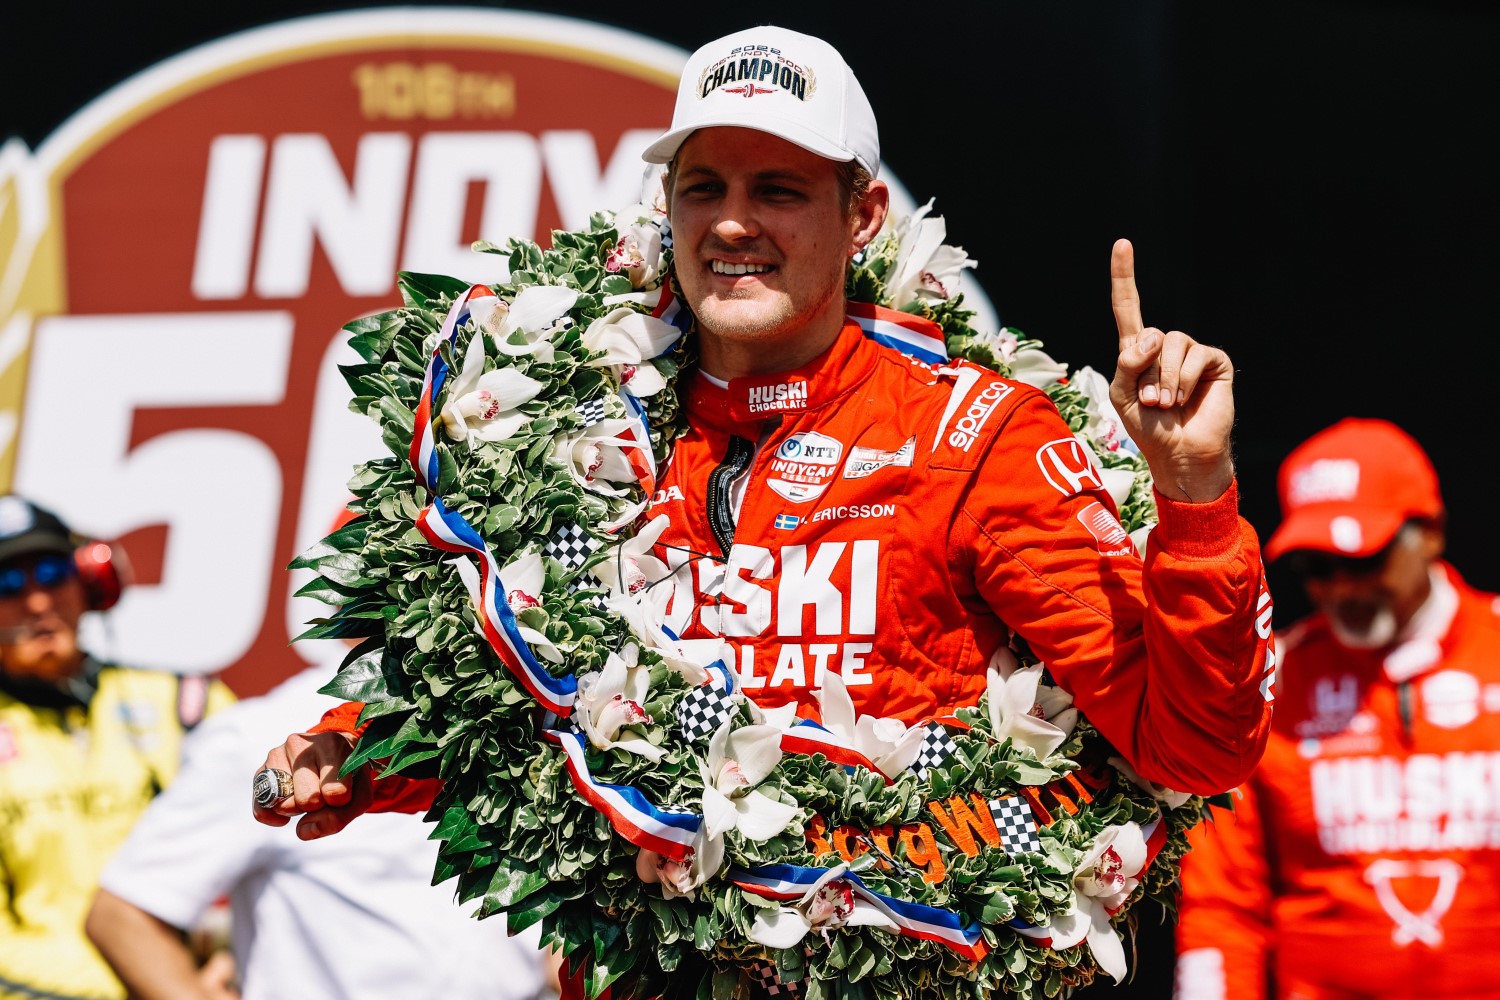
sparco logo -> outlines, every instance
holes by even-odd
[[[1015,390],[1014,386],[999,382],[995,382],[988,386],[974,399],[949,435],[948,442],[951,446],[967,452],[974,442],[998,403]]]

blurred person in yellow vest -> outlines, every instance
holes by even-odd
[[[79,537],[55,514],[17,495],[0,496],[0,818],[0,998],[118,1000],[126,992],[84,935],[84,921],[101,870],[147,805],[176,775],[181,737],[203,717],[234,700],[226,687],[205,677],[127,668],[99,661],[80,646],[79,625],[84,612],[108,610],[119,598],[123,587],[122,560],[113,546]]]

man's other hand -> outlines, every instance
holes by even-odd
[[[298,815],[297,836],[304,840],[317,839],[336,832],[369,809],[372,801],[371,778],[367,765],[346,776],[340,776],[341,768],[352,752],[357,738],[353,733],[330,731],[293,734],[268,753],[263,769],[278,769],[292,775],[292,793],[268,808],[254,804],[254,815],[259,822],[281,827]]]

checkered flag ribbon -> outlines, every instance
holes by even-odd
[[[768,996],[781,999],[797,1000],[805,995],[805,983],[801,981],[783,981],[774,962],[763,959],[757,959],[750,965],[750,976],[753,996]]]
[[[586,585],[582,582],[584,578],[580,578],[568,584],[568,589],[570,593],[577,596],[581,603],[601,612],[607,610],[605,596],[596,589],[592,583]]]
[[[925,780],[930,769],[944,764],[956,754],[958,748],[941,724],[935,722],[928,722],[925,727],[927,732],[917,756],[910,768],[920,780]]]
[[[694,688],[686,693],[679,702],[676,709],[676,716],[683,738],[690,742],[699,742],[712,736],[736,710],[736,703],[731,695],[714,684],[705,684]]]
[[[585,427],[591,426],[606,418],[606,402],[604,398],[598,398],[578,405],[575,410],[583,421]]]
[[[1036,852],[1041,850],[1041,843],[1037,833],[1035,819],[1030,804],[1019,796],[1006,796],[989,802],[990,810],[1003,846],[1008,853],[1013,854],[1024,851]]]
[[[602,543],[588,534],[580,525],[570,523],[559,526],[548,539],[544,546],[544,554],[560,563],[570,572],[577,572]]]

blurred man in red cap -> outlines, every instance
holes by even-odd
[[[1500,623],[1495,596],[1475,591],[1443,560],[1444,508],[1433,466],[1415,440],[1385,420],[1347,419],[1312,437],[1289,455],[1278,477],[1284,521],[1265,549],[1298,575],[1317,611],[1280,637],[1279,702],[1267,753],[1233,809],[1194,831],[1194,850],[1184,864],[1176,995],[1181,1000],[1266,997],[1341,1000],[1364,998],[1500,998],[1500,963],[1492,947],[1500,925],[1500,670]]]

